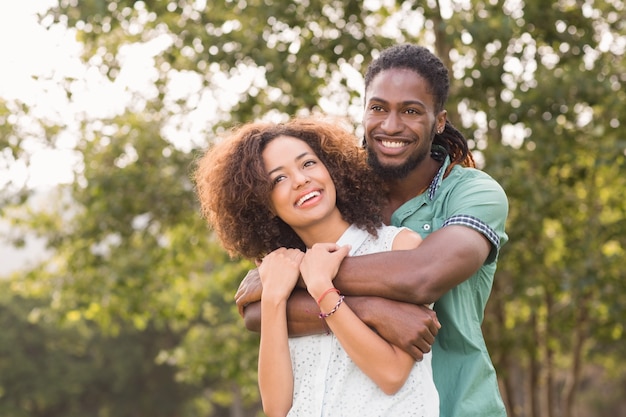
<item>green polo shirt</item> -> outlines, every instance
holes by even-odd
[[[508,212],[508,202],[504,191],[496,181],[480,170],[455,165],[446,179],[441,178],[450,162],[448,157],[427,191],[407,202],[395,211],[391,220],[393,225],[411,228],[425,238],[435,230],[451,225],[462,225],[473,228],[486,236],[492,244],[492,250],[485,264],[471,277],[444,295],[435,303],[434,308],[442,325],[432,349],[432,359],[434,379],[440,396],[440,417],[467,417],[471,416],[492,417],[507,416],[499,390],[495,371],[486,347],[481,328],[485,306],[491,291],[499,248],[508,240],[505,230],[505,223]]]

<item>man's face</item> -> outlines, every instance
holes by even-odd
[[[363,122],[369,162],[377,174],[386,180],[404,178],[429,156],[433,137],[436,130],[442,130],[445,124],[445,110],[436,115],[434,97],[430,94],[428,82],[416,72],[406,69],[389,69],[381,72],[372,80],[366,91],[366,102]]]

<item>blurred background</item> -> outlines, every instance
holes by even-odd
[[[483,327],[510,417],[573,417],[626,415],[626,272],[624,265],[626,242],[626,12],[623,0],[428,0],[424,1],[250,0],[31,0],[27,2],[0,0],[0,411],[1,417],[241,417],[262,416],[256,382],[257,335],[246,332],[232,298],[250,263],[224,254],[199,214],[190,174],[195,159],[219,132],[235,124],[256,119],[279,121],[296,114],[325,113],[346,118],[361,137],[363,71],[384,47],[407,41],[427,46],[445,61],[453,80],[447,116],[467,137],[481,167],[502,184],[510,199],[509,242],[503,249]]]

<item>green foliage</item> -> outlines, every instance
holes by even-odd
[[[50,301],[9,296],[9,282],[0,282],[3,296],[0,302],[0,316],[3,330],[0,337],[0,415],[15,417],[41,417],[53,415],[75,417],[89,415],[130,417],[135,415],[170,416],[179,413],[187,401],[201,394],[202,388],[175,380],[175,368],[166,364],[156,364],[153,358],[158,350],[176,343],[179,337],[171,332],[156,331],[153,327],[139,333],[125,324],[116,337],[105,336],[94,326],[84,322],[59,324],[50,316],[42,313]]]

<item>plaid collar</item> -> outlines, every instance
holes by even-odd
[[[446,155],[443,163],[434,177],[428,189],[428,198],[431,202],[434,199],[436,191],[438,190],[442,183],[444,174],[451,162],[449,155]]]

